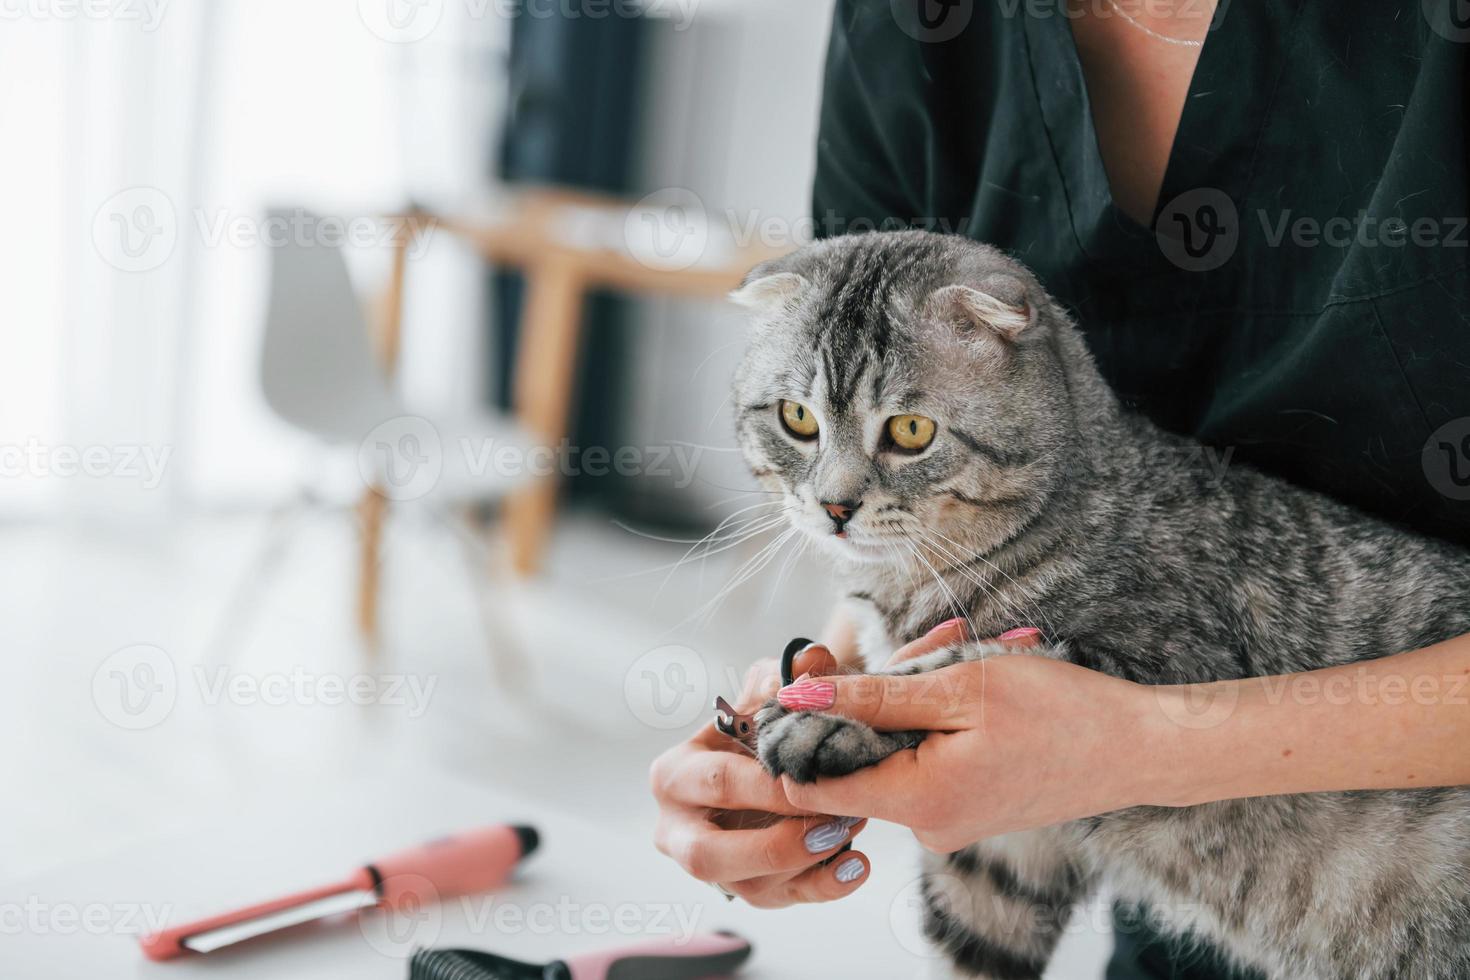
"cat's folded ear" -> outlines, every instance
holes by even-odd
[[[780,259],[760,264],[748,273],[740,286],[729,294],[729,299],[736,304],[753,312],[768,314],[776,312],[788,305],[809,287],[809,281],[799,274],[783,270],[778,264]]]
[[[950,323],[962,331],[985,330],[1008,342],[1015,342],[1036,320],[1036,309],[1028,296],[1025,284],[1014,276],[1002,273],[988,276],[974,285],[947,285],[936,290],[927,297],[923,307],[923,315],[928,318]]]

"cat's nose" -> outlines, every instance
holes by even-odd
[[[821,505],[840,530],[850,520],[857,509],[861,506],[861,502],[822,502]]]

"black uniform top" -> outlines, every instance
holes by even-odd
[[[1470,231],[1467,227],[1467,114],[1470,5],[1462,0],[1221,0],[1190,87],[1152,223],[1144,228],[1113,205],[1064,0],[838,0],[828,55],[813,211],[819,234],[911,226],[964,234],[1005,248],[1035,270],[1048,290],[1074,312],[1103,372],[1123,399],[1170,430],[1191,434],[1245,461],[1394,521],[1470,546]],[[1119,976],[1213,976],[1209,964],[1167,966],[1154,951],[1152,968]]]
[[[960,233],[1004,247],[1038,273],[1046,288],[1074,312],[1105,375],[1123,398],[1165,427],[1235,451],[1231,455],[1399,522],[1470,545],[1470,230],[1467,226],[1467,115],[1470,3],[1445,0],[1445,16],[1432,24],[1424,12],[1438,0],[1223,0],[1200,56],[1162,185],[1154,231],[1136,224],[1112,203],[1068,19],[1054,0],[839,0],[828,55],[813,210],[819,234],[910,225]]]

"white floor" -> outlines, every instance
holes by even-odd
[[[727,599],[706,623],[696,613],[753,551],[740,548],[665,575],[684,547],[649,540],[594,516],[573,516],[560,527],[546,574],[532,583],[501,585],[492,618],[525,654],[531,675],[516,689],[497,682],[470,576],[486,559],[460,532],[422,514],[407,513],[390,521],[385,550],[384,643],[375,655],[362,650],[352,625],[356,531],[344,515],[312,514],[285,529],[284,546],[255,590],[238,589],[271,527],[263,516],[198,518],[166,524],[0,527],[0,608],[5,612],[4,683],[0,685],[0,786],[0,911],[32,881],[72,874],[125,851],[228,822],[242,807],[291,806],[290,788],[428,765],[479,786],[531,796],[563,812],[589,817],[654,860],[646,766],[661,749],[704,721],[712,695],[731,692],[750,659],[776,654],[792,635],[819,631],[831,596],[816,567],[796,562],[775,589],[780,561]],[[1109,941],[1103,924],[1071,931],[1049,977],[1098,977]],[[912,877],[895,870],[893,878],[878,874],[847,903],[854,930],[888,929],[895,888]],[[878,864],[911,867],[911,847],[897,828],[878,828],[866,848]],[[867,976],[858,962],[841,972]]]

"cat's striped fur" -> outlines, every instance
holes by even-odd
[[[862,646],[879,658],[962,610],[982,637],[1025,623],[1044,628],[1048,654],[1144,684],[1167,684],[1283,674],[1374,658],[1470,632],[1470,553],[1417,536],[1240,465],[1229,465],[1119,407],[1067,317],[1023,267],[984,245],[921,232],[831,238],[754,271],[736,298],[753,309],[753,339],[735,385],[740,443],[754,472],[782,496],[791,522],[816,538],[842,576],[851,603],[870,622]],[[1470,977],[1470,789],[1327,793],[1230,801],[1186,808],[1147,807],[981,842],[947,856],[925,855],[926,931],[951,956],[958,976],[1013,980],[1041,975],[1071,909],[1106,878],[1121,896],[1165,910],[1163,922],[1210,942],[1275,979],[1388,978],[1431,980]],[[760,754],[769,770],[802,779],[844,774],[918,742],[917,733],[879,733],[832,715],[787,713],[772,702],[761,713]],[[941,433],[923,454],[902,457],[882,450],[881,420],[902,411],[935,418]],[[808,404],[822,424],[821,439],[805,444],[785,433],[775,414],[781,398]],[[974,642],[898,669],[921,670],[999,651]],[[818,505],[833,499],[862,503],[839,540]],[[1454,697],[1454,677],[1436,691]]]

